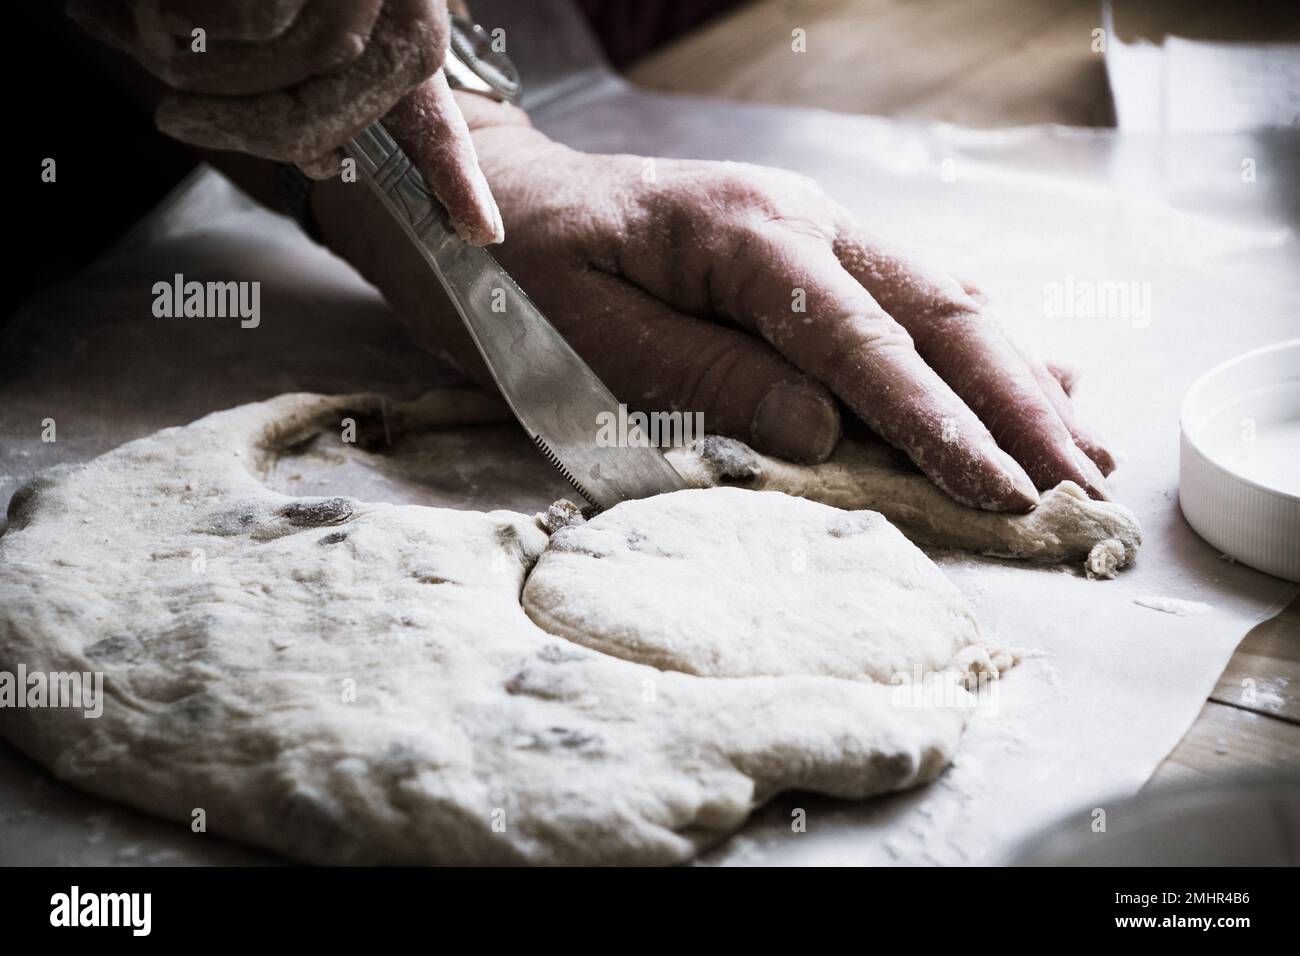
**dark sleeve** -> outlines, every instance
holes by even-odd
[[[6,276],[0,322],[7,320],[19,303],[37,290],[83,268],[155,204],[197,163],[194,152],[157,132],[139,91],[128,91],[129,61],[83,36],[62,13],[63,3],[49,0],[21,0],[5,9],[11,20],[7,33],[5,103],[8,138],[5,153],[11,215],[7,217]],[[55,182],[42,181],[46,159],[54,159]]]

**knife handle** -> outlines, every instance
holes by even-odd
[[[429,188],[419,171],[380,122],[375,122],[356,135],[348,144],[348,151],[357,162],[359,171],[378,192],[382,193],[395,213],[405,218],[415,238],[432,254],[436,255],[447,243],[461,241],[451,226],[445,210]]]

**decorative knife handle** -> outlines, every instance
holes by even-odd
[[[422,176],[381,123],[375,122],[355,136],[349,143],[349,152],[357,161],[360,173],[385,197],[393,210],[406,219],[416,238],[435,255],[446,242],[460,239],[449,224],[444,208],[432,193]]]

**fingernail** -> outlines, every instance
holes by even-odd
[[[498,205],[493,196],[489,193],[487,200],[490,208],[491,222],[491,237],[488,241],[488,244],[499,243],[503,241],[504,237],[504,226],[502,216]]]
[[[791,383],[783,382],[774,387],[759,403],[752,424],[753,441],[758,450],[789,460],[804,463],[818,463],[825,460],[835,448],[840,435],[839,411],[834,402]]]
[[[473,245],[484,246],[501,242],[504,238],[503,224],[497,207],[491,203],[490,217],[476,216],[474,222],[468,222],[449,215],[452,226],[460,237]],[[480,209],[478,213],[487,213],[487,210]]]
[[[1103,477],[1107,477],[1116,469],[1116,462],[1114,456],[1108,451],[1106,438],[1093,427],[1089,426],[1086,430],[1080,427],[1076,423],[1072,428],[1071,434],[1076,444],[1080,449],[1099,469]]]
[[[1103,445],[1096,441],[1087,439],[1082,440],[1076,439],[1084,453],[1098,468],[1105,478],[1116,469],[1116,462],[1113,456]]]
[[[1095,463],[1075,445],[1070,452],[1071,458],[1080,475],[1084,479],[1083,483],[1090,496],[1102,500],[1111,500],[1112,496],[1108,483]]]
[[[462,238],[475,245],[482,246],[501,242],[504,238],[504,230],[503,221],[499,207],[484,176],[476,171],[470,185],[472,193],[469,209],[474,222],[459,222],[453,216],[453,224]]]
[[[1036,487],[1021,465],[1007,453],[999,449],[999,453],[1004,472],[1010,480],[1012,488],[1009,503],[1009,510],[1023,512],[1031,511],[1041,501]]]

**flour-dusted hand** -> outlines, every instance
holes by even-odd
[[[1035,506],[1038,490],[1072,480],[1094,497],[1105,498],[1110,456],[1076,423],[1060,380],[1041,363],[1027,358],[1005,335],[990,308],[949,275],[903,253],[862,225],[806,176],[743,164],[584,154],[548,140],[510,106],[463,101],[485,172],[502,206],[508,237],[497,256],[619,398],[640,409],[703,411],[706,431],[735,437],[777,457],[806,462],[824,461],[840,438],[837,400],[907,454],[934,482],[963,504],[995,511],[1026,512]],[[433,309],[429,286],[416,278],[417,264],[392,257],[391,245],[371,229],[345,253],[386,292],[421,342],[473,364],[472,347],[462,331]]]
[[[269,159],[299,163],[309,174],[323,179],[338,170],[338,148],[367,125],[385,116],[394,135],[432,185],[462,236],[478,245],[501,240],[501,217],[477,162],[473,144],[441,70],[448,37],[447,0],[358,0],[342,3],[325,0],[72,0],[68,13],[92,34],[123,50],[172,89],[156,109],[157,126],[169,135],[200,147],[241,151]]]

